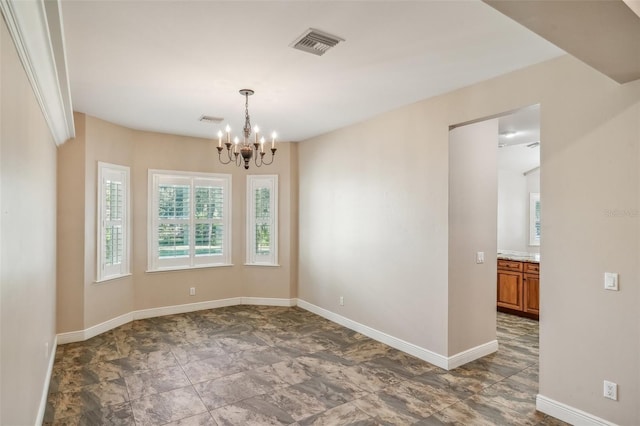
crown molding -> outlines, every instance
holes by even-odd
[[[75,136],[71,98],[64,43],[62,16],[59,0],[0,0],[0,8],[21,61],[47,124],[57,145],[61,144]]]

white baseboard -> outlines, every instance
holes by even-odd
[[[65,344],[82,341],[86,340],[84,336],[85,336],[85,330],[78,330],[78,331],[59,333],[57,336],[58,344]]]
[[[301,299],[298,299],[298,306],[343,326],[397,349],[414,356],[439,367],[446,369],[448,368],[448,358],[444,356],[428,350],[370,327],[347,318],[312,304]]]
[[[153,308],[135,311],[132,312],[133,318],[135,320],[143,319],[162,316],[171,315],[201,310],[212,309],[231,306],[240,305],[242,301],[242,297],[235,297],[237,298],[232,298],[208,301],[177,305]]]
[[[447,369],[450,370],[485,356],[495,352],[498,350],[498,340],[494,340],[477,346],[454,355],[448,358],[448,365]]]
[[[113,329],[132,321],[133,319],[133,313],[124,314],[112,319],[106,321],[83,330],[58,334],[57,337],[58,344],[64,344],[86,340]]]
[[[246,305],[276,306],[283,307],[291,307],[296,306],[297,300],[294,298],[289,299],[283,298],[265,298],[247,297],[243,297],[241,304]]]
[[[42,391],[40,403],[35,424],[35,426],[39,426],[43,424],[44,416],[46,409],[46,405],[48,398],[48,394],[50,383],[51,378],[57,349],[57,336],[54,336],[53,343],[49,355],[48,366]]]
[[[586,426],[615,426],[615,424],[586,412],[554,400],[545,396],[538,394],[536,400],[536,409],[539,411],[573,425]]]
[[[57,335],[57,344],[63,344],[83,341],[108,331],[135,320],[183,313],[230,306],[244,305],[284,306],[288,307],[296,305],[296,299],[272,298],[236,297],[232,298],[184,304],[139,310],[130,312],[85,329],[71,332],[61,333]]]

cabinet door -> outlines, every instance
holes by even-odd
[[[524,274],[524,311],[535,314],[539,314],[539,275],[535,274]]]
[[[523,290],[522,273],[516,272],[498,270],[497,279],[497,305],[503,307],[523,311]]]

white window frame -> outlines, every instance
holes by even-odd
[[[96,282],[102,282],[130,275],[130,249],[131,245],[130,236],[131,232],[130,221],[130,168],[126,166],[118,165],[102,162],[98,162],[97,197],[97,241]],[[105,255],[107,232],[107,228],[115,223],[119,223],[123,234],[123,241],[121,257],[121,262],[118,264],[107,264],[105,260]],[[120,220],[107,220],[106,213],[106,180],[113,181],[118,181],[122,182],[122,211]]]
[[[540,193],[530,193],[529,210],[529,246],[540,246],[541,235],[538,234],[537,230],[540,226],[540,218],[536,214],[536,208],[540,203]]]
[[[247,226],[246,233],[246,265],[273,266],[278,266],[278,185],[278,175],[247,175],[247,201],[246,222]],[[272,230],[270,242],[270,250],[268,255],[263,255],[256,253],[256,215],[255,190],[265,188],[270,189],[270,208],[271,216],[268,223]]]
[[[147,236],[148,248],[148,261],[147,272],[151,272],[209,267],[232,266],[231,261],[232,245],[231,230],[232,205],[231,201],[232,179],[230,174],[221,174],[149,169],[148,174],[148,232]],[[158,235],[156,231],[161,221],[158,216],[159,198],[158,188],[161,183],[166,184],[190,185],[191,189],[190,206],[190,214],[186,222],[189,226],[189,255],[184,257],[160,259],[158,252]],[[197,223],[205,223],[194,217],[195,189],[198,184],[219,186],[223,188],[223,218],[219,222],[224,228],[222,254],[195,256],[195,228]]]

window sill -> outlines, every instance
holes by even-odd
[[[109,276],[109,277],[94,281],[95,284],[99,284],[127,277],[132,276],[132,273],[125,273],[127,274],[123,274],[114,276]]]
[[[205,265],[189,266],[184,266],[168,267],[156,269],[151,269],[144,271],[147,273],[156,273],[178,271],[183,271],[203,269],[211,268],[228,267],[234,266],[234,264],[209,264]]]
[[[282,265],[276,264],[258,263],[245,263],[244,266],[250,266],[269,267],[279,267]]]

